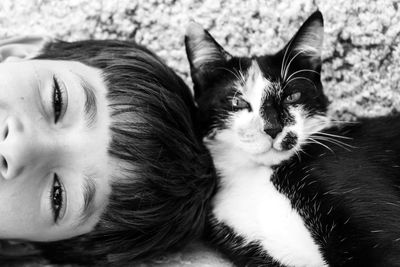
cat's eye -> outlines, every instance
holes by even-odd
[[[251,107],[249,103],[242,98],[238,97],[233,97],[231,100],[232,109],[235,110],[239,110],[246,109],[251,110]]]
[[[296,102],[301,98],[301,94],[300,92],[297,92],[293,93],[285,97],[287,98],[284,99],[284,103],[289,104],[291,104]]]

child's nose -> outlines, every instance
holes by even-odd
[[[40,158],[38,153],[40,149],[37,145],[36,140],[33,140],[33,137],[28,134],[22,122],[18,119],[10,116],[5,122],[0,129],[0,173],[3,178],[8,180],[13,179],[19,175],[27,166],[32,165]]]

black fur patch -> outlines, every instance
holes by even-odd
[[[323,131],[329,134],[347,136],[346,143],[355,147],[350,149],[324,141],[319,141],[330,148],[315,144],[310,144],[303,147],[299,157],[294,157],[276,168],[272,181],[277,189],[289,198],[294,209],[298,210],[305,221],[306,225],[319,245],[326,261],[332,266],[400,266],[400,241],[395,241],[400,235],[399,215],[400,211],[400,196],[398,188],[400,188],[400,130],[400,116],[365,119],[360,120],[359,124],[354,124],[341,128],[333,128]]]
[[[265,252],[262,247],[257,241],[247,242],[245,238],[239,235],[230,227],[224,223],[218,221],[211,213],[208,220],[208,224],[205,231],[206,239],[218,247],[223,254],[228,256],[238,267],[264,266],[273,267],[285,267],[285,266],[276,261]]]
[[[282,149],[286,151],[291,149],[297,144],[298,140],[298,139],[297,135],[293,132],[288,132],[282,141],[281,145]]]
[[[283,111],[282,120],[284,126],[290,126],[294,125],[296,121],[295,122],[295,117],[290,113],[288,109],[285,108]]]

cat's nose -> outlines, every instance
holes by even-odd
[[[266,127],[265,129],[264,127],[264,132],[269,135],[270,135],[272,139],[275,139],[278,134],[282,131],[282,128],[280,127]]]

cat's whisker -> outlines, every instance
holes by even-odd
[[[295,54],[291,59],[287,65],[283,76],[283,80],[286,80],[286,77],[290,68],[290,66],[294,59],[299,55],[304,52],[305,52],[305,50],[301,50]]]
[[[244,76],[241,63],[241,59],[239,57],[239,74],[241,77],[241,79],[243,83],[244,85],[246,82],[245,76]]]
[[[286,61],[287,51],[288,53],[290,46],[291,48],[291,44],[293,40],[294,39],[291,39],[286,48],[285,51],[282,61],[281,68],[281,76],[283,79],[283,75],[286,69]]]
[[[299,73],[304,72],[310,72],[314,73],[318,75],[320,75],[320,73],[314,70],[308,69],[301,69],[303,70],[299,70],[291,74],[287,79],[288,80],[290,80],[292,77],[293,76]],[[285,81],[286,80],[282,81],[285,82]]]
[[[301,160],[301,153],[304,151],[300,148],[298,148],[294,150],[294,152],[298,158],[300,162]]]
[[[361,122],[355,121],[346,121],[336,120],[332,119],[331,121],[332,123],[343,124],[358,124]]]
[[[311,136],[318,139],[319,140],[334,140],[336,142],[343,143],[341,144],[346,145],[350,147],[352,146],[348,144],[343,142],[343,141],[338,140],[329,136],[322,136],[318,135],[321,133],[318,132],[311,135]],[[354,146],[353,148],[355,148]]]
[[[335,154],[333,150],[326,145],[320,142],[319,142],[313,138],[309,137],[308,139],[312,141],[312,142],[320,145],[326,148],[332,152],[334,154]]]
[[[340,138],[344,139],[353,140],[353,138],[339,135],[332,134],[323,132],[316,132],[318,133],[314,133],[318,135],[323,135],[327,136]]]
[[[347,147],[344,145],[343,145],[339,142],[333,140],[327,139],[317,139],[319,140],[328,142],[336,145],[344,149],[349,152],[351,152],[351,149]]]
[[[239,71],[239,73],[241,80],[243,84],[246,84],[246,80],[245,76],[242,71]]]
[[[329,139],[332,140],[335,142],[344,146],[348,146],[346,147],[353,149],[359,148],[358,147],[351,145],[342,141],[341,141],[334,139]]]
[[[244,81],[241,77],[239,73],[235,73],[235,72],[227,68],[223,67],[219,67],[215,69],[219,70],[218,69],[227,71],[233,75],[236,76],[234,77],[240,81]]]
[[[239,92],[240,94],[240,92],[237,88],[234,93],[233,97],[234,99]],[[231,104],[231,109],[234,110],[233,105],[233,101]]]
[[[241,92],[237,89],[236,89],[234,93],[233,97],[236,97],[237,94]]]
[[[352,151],[349,149],[355,149],[356,147],[343,142],[332,138],[327,137],[317,136],[314,135],[313,137],[318,140],[322,141],[326,141],[331,143],[334,144],[338,145],[338,146],[343,148],[347,150],[348,151]]]
[[[282,89],[282,92],[286,87],[287,85],[296,80],[303,79],[308,81],[313,85],[316,90],[317,90],[317,88],[313,81],[305,77],[294,77],[296,78],[292,78],[292,79],[287,81]]]
[[[318,122],[320,123],[315,122],[314,124],[308,126],[307,128],[314,129],[319,129],[321,130],[317,130],[320,131],[326,128],[329,128],[329,124],[328,124],[325,122]],[[315,130],[314,130],[313,130],[308,133],[313,134],[316,132]]]

